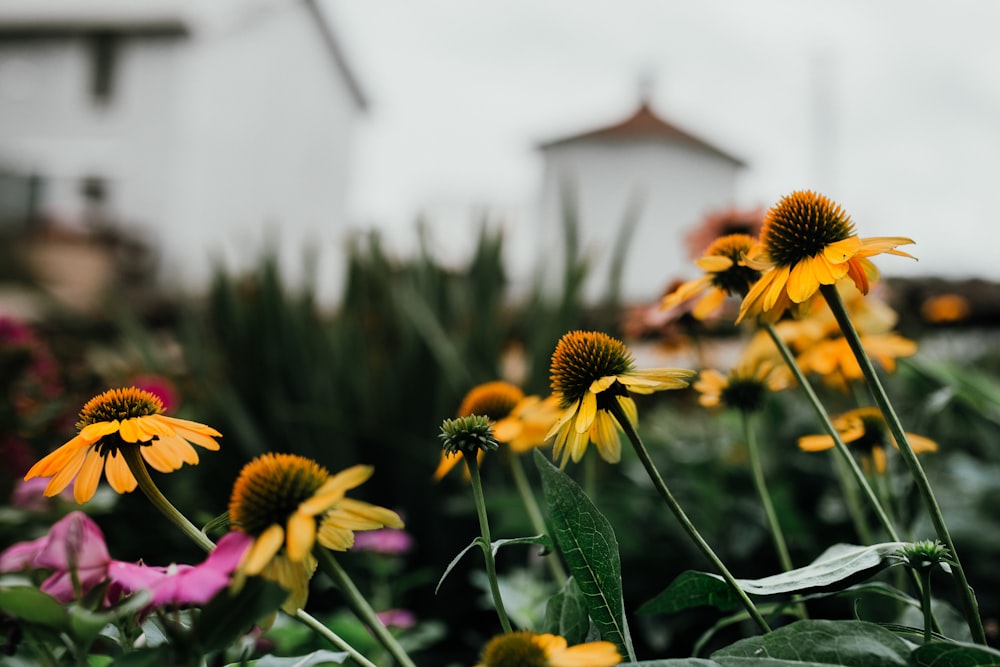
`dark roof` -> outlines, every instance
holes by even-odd
[[[745,162],[663,119],[654,112],[645,100],[631,116],[618,123],[586,132],[543,143],[539,146],[542,150],[573,143],[599,141],[658,140],[682,144],[704,151],[742,166]]]

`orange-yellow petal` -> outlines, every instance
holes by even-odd
[[[801,450],[811,452],[827,450],[833,448],[835,444],[834,439],[828,435],[809,435],[798,438],[798,445]]]
[[[584,395],[580,402],[575,425],[575,429],[577,433],[584,433],[588,431],[593,423],[597,412],[597,401],[595,392],[587,391]]]
[[[312,514],[308,514],[301,511],[296,511],[289,517],[286,532],[286,551],[289,559],[296,563],[303,560],[307,554],[311,552],[316,536],[316,520]]]
[[[137,481],[128,466],[124,458],[120,453],[117,452],[106,458],[105,465],[105,475],[110,485],[116,492],[121,494],[133,491],[137,485]]]
[[[74,497],[77,503],[83,504],[90,500],[93,496],[95,492],[104,468],[104,459],[96,449],[89,450],[76,478],[74,485]]]
[[[85,447],[76,450],[59,471],[49,482],[44,491],[44,496],[54,496],[64,490],[77,474],[80,469],[89,450],[90,449]]]
[[[77,436],[47,455],[34,464],[25,475],[24,480],[31,479],[35,477],[48,477],[54,475],[64,468],[81,450],[86,450],[91,444],[79,436]]]
[[[284,529],[278,524],[272,524],[260,534],[244,557],[241,569],[248,575],[259,575],[266,565],[272,561],[284,543]]]

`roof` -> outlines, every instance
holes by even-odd
[[[647,102],[643,101],[635,112],[627,118],[615,124],[578,134],[543,143],[539,146],[542,150],[570,144],[583,142],[606,141],[658,140],[687,145],[722,158],[740,166],[745,165],[742,160],[695,136],[658,116]]]
[[[286,0],[3,0],[0,4],[0,39],[75,36],[97,32],[115,32],[129,35],[183,37],[198,32],[210,34],[227,26],[237,27],[254,18],[263,18],[267,11],[292,5]],[[367,101],[357,79],[349,66],[327,16],[316,0],[299,0],[320,33],[320,37],[334,65],[359,108],[366,108]]]

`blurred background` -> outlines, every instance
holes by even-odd
[[[645,365],[694,366],[731,361],[737,331],[658,310],[659,298],[678,281],[699,275],[691,261],[721,232],[758,230],[765,209],[793,189],[816,189],[844,206],[862,236],[911,236],[918,261],[882,257],[883,297],[897,310],[899,331],[921,343],[921,354],[892,378],[904,412],[943,446],[932,473],[963,520],[952,530],[983,558],[969,577],[987,587],[979,603],[995,623],[997,578],[988,568],[1000,551],[991,499],[998,490],[1000,409],[995,329],[1000,318],[993,234],[1000,172],[1000,5],[987,2],[651,1],[515,2],[291,0],[136,1],[5,0],[0,6],[0,367],[5,393],[0,444],[5,461],[3,545],[40,532],[72,503],[44,502],[16,482],[34,459],[71,437],[77,409],[108,386],[135,383],[162,391],[176,414],[211,424],[225,433],[223,450],[162,481],[169,496],[198,523],[223,512],[239,466],[264,450],[296,451],[336,470],[357,463],[374,463],[377,475],[358,493],[404,514],[415,542],[405,561],[375,572],[363,557],[346,565],[392,589],[391,603],[414,610],[420,622],[412,640],[439,664],[466,664],[494,628],[473,563],[461,563],[437,596],[432,588],[447,562],[475,535],[475,515],[460,475],[434,483],[438,427],[474,384],[503,377],[541,395],[548,392],[548,358],[560,335],[571,328],[593,327],[627,338]],[[697,400],[687,391],[649,401],[649,438],[683,499],[743,577],[776,571],[730,422],[689,419]],[[770,465],[796,561],[811,560],[831,539],[856,540],[826,459],[803,458],[790,443],[817,428],[796,402],[772,406],[767,440],[786,447]],[[590,469],[600,506],[618,527],[643,520],[645,535],[621,535],[627,600],[639,603],[697,561],[627,456],[622,466]],[[136,535],[135,526],[158,520],[140,497],[108,495],[87,506],[106,532],[115,558],[191,559],[198,554],[166,530]],[[689,655],[693,638],[715,621],[708,612],[671,624],[638,618],[637,645],[671,655]],[[502,467],[484,468],[499,538],[531,532]],[[549,590],[537,581],[538,559],[521,553],[502,564],[530,622]],[[335,593],[316,594],[318,609],[338,609]]]

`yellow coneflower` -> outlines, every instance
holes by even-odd
[[[288,614],[305,605],[308,594],[308,582],[316,566],[312,551],[315,544],[337,551],[348,550],[354,544],[354,531],[373,530],[385,527],[402,528],[404,524],[396,513],[388,509],[345,497],[346,492],[363,484],[374,473],[371,466],[357,465],[331,476],[326,469],[310,459],[293,454],[269,453],[258,457],[244,466],[234,485],[229,505],[230,520],[234,527],[254,537],[254,542],[240,565],[240,575],[259,575],[276,582],[289,591],[290,595],[282,607]]]
[[[84,503],[91,499],[103,472],[112,488],[119,493],[131,492],[137,487],[137,480],[129,468],[122,452],[128,448],[137,448],[145,462],[159,472],[170,472],[178,469],[185,463],[196,465],[200,458],[191,443],[209,450],[219,450],[219,445],[214,438],[222,435],[214,429],[199,423],[164,415],[162,401],[155,394],[133,387],[108,390],[87,402],[79,413],[76,436],[37,462],[25,475],[25,480],[37,477],[52,477],[44,491],[45,496],[56,496],[75,479],[73,491],[77,503]]]
[[[766,271],[745,296],[737,322],[749,315],[769,314],[774,318],[791,305],[803,303],[815,294],[821,285],[831,285],[848,276],[863,294],[868,294],[871,281],[878,276],[877,267],[867,258],[879,254],[886,253],[913,258],[895,247],[914,242],[907,237],[884,237],[860,238],[855,234],[854,225],[841,207],[826,197],[810,191],[796,191],[782,199],[768,211],[758,244],[747,258],[747,265]]]
[[[666,310],[696,297],[701,297],[695,305],[691,315],[697,319],[705,319],[721,307],[726,297],[732,295],[744,297],[750,288],[760,277],[760,271],[745,265],[742,260],[754,245],[754,238],[745,234],[731,234],[717,239],[706,249],[704,255],[694,263],[706,273],[701,277],[683,284],[662,299],[661,310]]]
[[[846,338],[839,336],[816,342],[796,357],[796,362],[804,373],[812,372],[821,376],[826,383],[846,392],[849,382],[863,379],[863,372]],[[890,373],[895,371],[897,359],[912,356],[918,351],[917,343],[898,334],[860,335],[862,346],[871,358]]]
[[[621,656],[612,642],[602,641],[590,642],[569,647],[565,638],[555,635],[522,631],[508,633],[496,636],[485,647],[477,667],[613,667],[621,662]]]
[[[881,412],[876,407],[863,407],[845,413],[834,420],[833,424],[844,443],[859,449],[866,472],[883,474],[887,471],[886,450],[888,446],[897,446],[889,431]],[[828,434],[801,436],[798,441],[799,447],[804,451],[822,451],[835,447],[834,438]],[[910,433],[905,433],[914,453],[935,452],[938,448],[937,443],[929,438]]]
[[[548,431],[559,416],[558,399],[551,396],[545,399],[533,395],[525,396],[523,390],[511,383],[503,381],[493,381],[478,385],[468,392],[460,405],[457,416],[481,415],[491,419],[494,437],[500,444],[505,444],[515,453],[520,454],[543,445]],[[434,474],[435,479],[441,479],[461,460],[461,456],[443,451],[438,467]],[[483,451],[476,456],[481,461]]]
[[[699,393],[699,404],[711,408],[725,406],[749,412],[753,412],[759,410],[767,393],[782,390],[788,386],[789,379],[784,367],[776,365],[770,361],[751,358],[742,361],[726,375],[714,369],[707,369],[702,371],[693,386]]]
[[[611,412],[613,405],[617,405],[633,427],[637,422],[637,409],[631,394],[649,394],[660,390],[684,388],[696,372],[682,369],[658,369],[636,370],[634,358],[624,343],[601,332],[572,331],[566,334],[558,342],[551,361],[550,376],[553,392],[559,399],[563,414],[545,438],[555,438],[553,455],[564,465],[570,457],[575,463],[581,459],[589,442],[594,441],[602,458],[611,463],[619,462],[621,454],[620,426]]]

